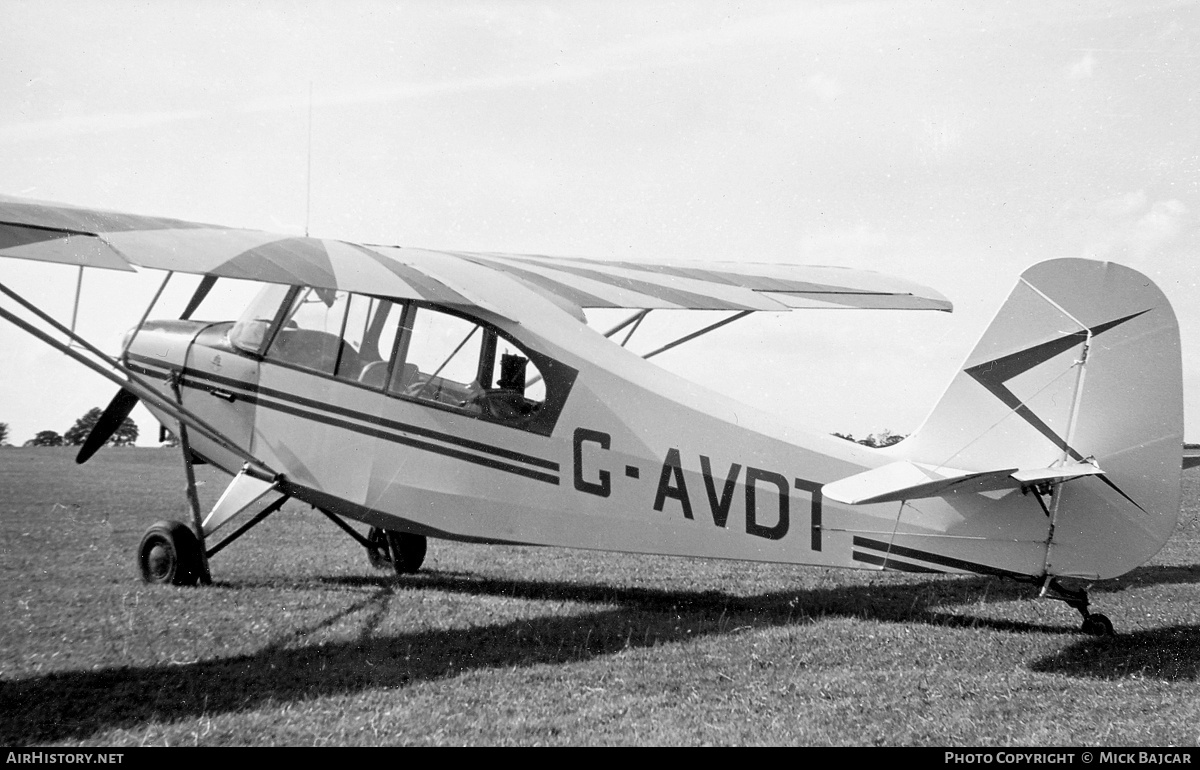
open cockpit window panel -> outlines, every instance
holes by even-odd
[[[356,379],[360,368],[357,349],[343,341],[351,295],[347,292],[313,287],[301,289],[292,296],[290,306],[267,348],[266,359],[296,366],[326,375],[333,375],[340,371],[348,379]]]
[[[391,383],[392,392],[455,407],[467,407],[480,389],[479,372],[485,332],[479,324],[462,317],[423,307],[410,307],[410,318],[405,321],[405,337],[402,356],[403,365],[397,367]]]
[[[492,327],[477,320],[431,308],[409,304],[400,318],[395,336],[396,354],[388,391],[393,394],[522,428],[539,429],[541,425],[531,425],[546,400],[547,385],[540,370],[527,353]]]
[[[526,400],[538,405],[544,402],[546,397],[546,385],[542,374],[526,354],[505,338],[497,336],[491,363],[492,374],[486,387],[513,392],[520,395]]]

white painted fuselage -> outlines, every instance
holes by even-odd
[[[907,457],[906,443],[882,451],[806,429],[780,416],[730,400],[643,360],[595,332],[534,291],[528,291],[520,324],[475,310],[484,323],[576,372],[551,430],[544,434],[254,356],[227,344],[228,324],[148,323],[130,349],[129,364],[166,387],[169,373],[182,370],[182,402],[284,477],[291,495],[371,525],[447,538],[813,565],[918,571],[1097,577],[1119,574],[1153,556],[1173,528],[1178,502],[1156,499],[1146,521],[1127,523],[1128,512],[1098,518],[1101,532],[1087,525],[1088,512],[1060,503],[1049,512],[1025,489],[978,492],[966,488],[922,499],[863,505],[837,503],[822,495],[822,486]],[[197,436],[195,451],[232,473],[242,462],[212,442]],[[1089,478],[1071,483],[1112,509],[1115,492]],[[1112,540],[1121,540],[1121,555],[1113,557]]]

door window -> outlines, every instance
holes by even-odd
[[[331,376],[340,368],[347,376],[356,377],[359,366],[357,351],[349,345],[343,344],[342,336],[350,297],[348,292],[308,287],[295,295],[290,310],[271,343],[267,353],[268,359],[290,364]]]

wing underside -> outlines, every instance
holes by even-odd
[[[951,310],[951,305],[938,291],[880,273],[842,268],[735,262],[653,264],[491,253],[472,253],[361,244],[133,215],[0,196],[0,256],[119,270],[143,268],[336,289],[482,309],[519,321],[520,307],[510,307],[505,288],[515,282],[547,295],[568,308],[688,309],[744,311],[784,311],[798,308]]]

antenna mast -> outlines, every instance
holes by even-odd
[[[313,92],[313,83],[310,79],[308,106],[308,137],[307,158],[306,181],[306,192],[305,237],[309,237],[309,228],[311,205],[311,172],[312,150],[312,130],[313,108],[312,94]]]

